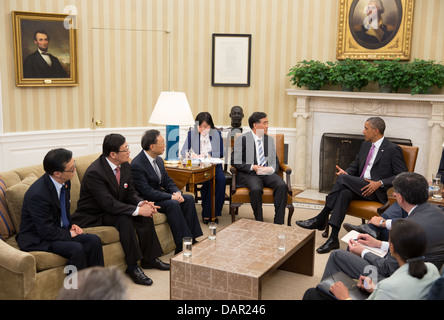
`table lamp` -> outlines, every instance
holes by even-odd
[[[154,109],[149,120],[150,123],[166,125],[166,154],[165,161],[171,163],[178,162],[179,158],[179,125],[187,125],[194,126],[194,119],[185,93],[181,92],[161,92]]]

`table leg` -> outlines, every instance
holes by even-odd
[[[278,269],[291,272],[298,273],[310,276],[314,276],[314,260],[315,238],[314,231],[313,233],[301,247],[286,261],[281,265]]]
[[[215,189],[216,191],[215,182],[215,176],[213,173],[213,177],[211,180],[211,221],[215,221]]]

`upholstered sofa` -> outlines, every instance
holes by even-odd
[[[11,299],[27,299],[31,300],[40,299],[55,299],[66,277],[65,271],[66,259],[53,253],[43,252],[25,252],[20,250],[15,239],[20,227],[21,211],[24,194],[33,182],[44,173],[42,165],[36,165],[0,173],[0,300]],[[122,270],[126,268],[123,251],[119,239],[119,235],[115,227],[84,228],[84,232],[97,234],[101,239],[103,247],[105,266],[118,266]],[[99,155],[95,154],[76,158],[77,172],[71,182],[71,214],[75,211],[79,197],[81,180],[87,168]],[[167,220],[163,214],[155,214],[154,219],[156,231],[165,254],[174,250],[175,246]]]

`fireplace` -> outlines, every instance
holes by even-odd
[[[336,180],[336,171],[337,173],[336,165],[345,170],[354,160],[364,139],[363,135],[335,133],[324,133],[321,140],[319,162],[319,192],[328,193],[332,188]],[[410,139],[396,138],[387,138],[393,143],[412,146],[412,142]]]
[[[425,95],[416,95],[397,93],[357,92],[287,89],[287,94],[295,98],[295,111],[293,115],[296,122],[296,143],[291,146],[292,154],[297,153],[293,160],[292,166],[294,177],[292,181],[294,188],[302,190],[310,189],[319,190],[319,172],[320,146],[323,133],[346,133],[362,135],[363,124],[370,116],[380,116],[386,122],[387,128],[384,134],[388,137],[398,137],[411,140],[412,145],[419,148],[415,171],[429,179],[436,171],[440,162],[444,139],[444,95],[437,94]]]

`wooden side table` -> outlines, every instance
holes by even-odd
[[[211,221],[215,221],[215,169],[216,165],[214,164],[209,166],[203,167],[198,166],[186,167],[180,164],[176,165],[171,165],[165,162],[165,168],[168,174],[173,180],[178,188],[182,189],[188,184],[190,188],[190,192],[194,193],[194,189],[196,184],[205,182],[211,180]]]

